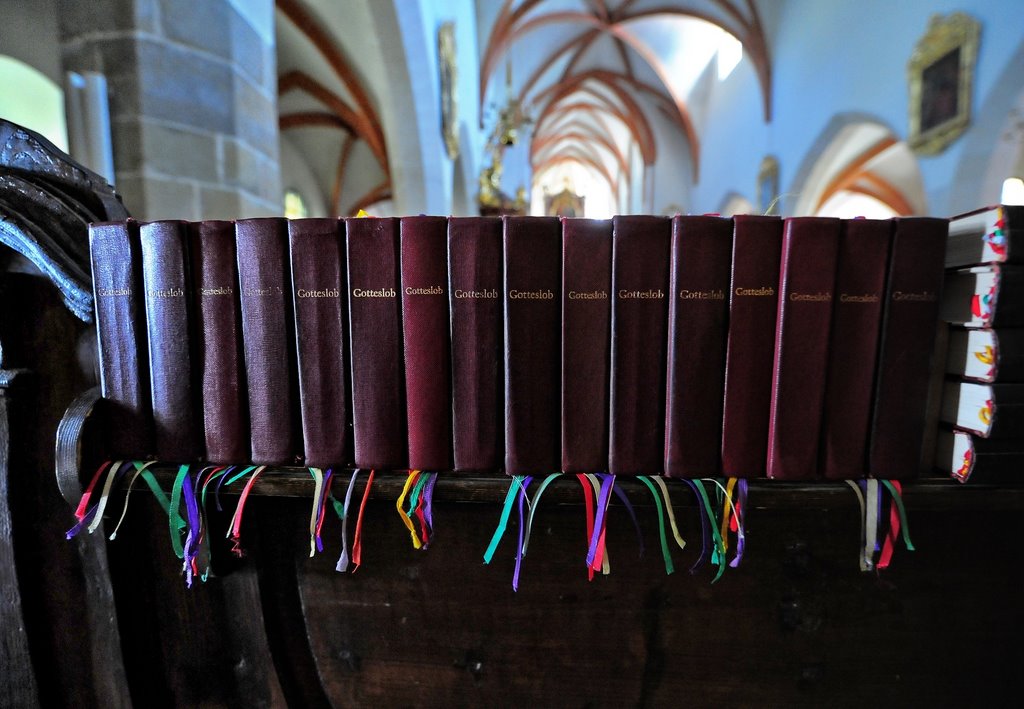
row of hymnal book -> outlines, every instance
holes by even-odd
[[[111,413],[111,455],[179,462],[242,463],[530,474],[559,471],[790,479],[911,478],[931,464],[926,406],[935,348],[948,220],[928,217],[884,219],[681,216],[619,216],[612,219],[430,217],[101,223],[90,228],[103,397]]]
[[[943,426],[937,439],[936,466],[961,481],[1000,482],[1020,479],[1024,461],[1024,246],[1014,242],[1024,240],[1024,206],[993,206],[952,218],[946,264],[947,271],[940,317],[950,325],[940,416]]]

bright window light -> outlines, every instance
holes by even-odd
[[[1018,177],[1014,177],[1005,179],[1002,187],[1001,196],[1001,203],[1011,205],[1024,205],[1024,180]]]
[[[730,34],[723,32],[722,34],[717,53],[717,59],[718,77],[720,81],[726,79],[738,64],[742,58],[743,54],[743,48],[742,43]]]

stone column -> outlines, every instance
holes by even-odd
[[[116,185],[133,217],[147,220],[171,218],[191,219],[248,217],[281,213],[273,0],[59,0],[57,5],[64,70],[98,71],[108,77]]]

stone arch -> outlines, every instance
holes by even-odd
[[[817,215],[830,200],[841,194],[859,195],[886,205],[894,215],[926,214],[927,207],[922,176],[916,157],[890,126],[872,115],[857,113],[844,113],[834,117],[809,150],[784,196],[788,208],[783,212],[794,215]]]

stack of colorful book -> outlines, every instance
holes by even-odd
[[[1020,478],[1024,457],[1024,246],[1014,242],[1024,240],[1024,206],[992,206],[955,217],[950,221],[945,288],[942,305],[942,319],[951,324],[940,415],[944,426],[937,440],[936,461],[938,468],[962,482],[973,480],[999,482]]]
[[[883,220],[749,216],[619,216],[607,221],[537,217],[463,218],[423,217],[93,223],[90,234],[103,393],[111,417],[110,455],[168,461],[522,474],[597,472],[799,480],[913,477],[930,466],[926,404],[933,365],[948,221],[925,217]]]

